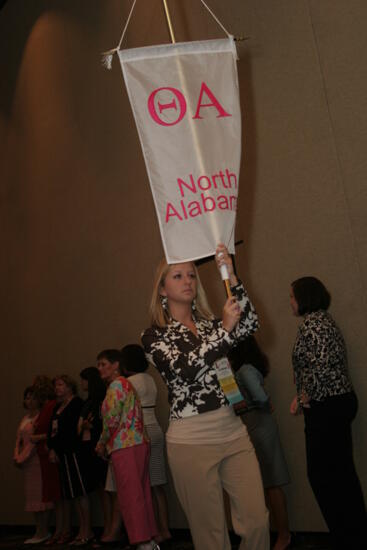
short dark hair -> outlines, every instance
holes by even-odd
[[[111,363],[118,362],[120,365],[121,355],[121,354],[119,350],[115,349],[108,349],[101,351],[97,356],[97,360],[105,359]]]
[[[331,302],[331,298],[330,294],[322,282],[315,277],[307,276],[308,277],[303,277],[296,280],[291,284],[296,302],[297,302],[299,315],[303,315],[320,310],[327,310],[329,307]]]
[[[140,373],[144,372],[149,368],[149,364],[146,358],[145,353],[143,349],[140,345],[136,344],[130,344],[123,347],[121,351],[121,360],[120,367],[128,372]]]
[[[103,401],[106,393],[106,388],[105,384],[101,378],[99,371],[96,367],[92,366],[83,369],[80,373],[80,377],[88,382],[88,399],[95,401]]]

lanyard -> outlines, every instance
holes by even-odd
[[[224,357],[217,360],[214,365],[219,383],[226,398],[229,403],[233,408],[236,415],[240,415],[247,411],[247,405],[240,391],[232,371],[229,361],[226,357]]]

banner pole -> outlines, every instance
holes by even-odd
[[[169,31],[171,40],[171,41],[174,45],[176,42],[176,41],[173,28],[167,3],[167,0],[163,0],[163,4],[166,18]]]
[[[229,299],[232,295],[230,284],[228,269],[226,264],[222,264],[220,267],[220,272],[225,288],[227,296]],[[223,252],[219,252],[218,257],[219,257],[223,256]]]
[[[227,296],[227,298],[231,297],[232,295],[232,293],[230,287],[230,281],[228,279],[224,279],[224,284]]]

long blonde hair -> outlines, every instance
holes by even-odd
[[[151,301],[150,306],[150,316],[151,324],[155,326],[163,327],[170,323],[170,319],[169,311],[162,307],[161,295],[160,292],[164,286],[166,276],[173,264],[167,264],[166,260],[162,259],[157,268],[155,276]],[[199,277],[198,271],[194,263],[192,263],[197,282],[197,294],[195,300],[195,313],[198,317],[203,318],[208,320],[213,318],[213,314],[208,303],[207,298]]]

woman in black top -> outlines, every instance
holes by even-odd
[[[304,277],[292,282],[290,295],[291,307],[294,315],[303,317],[303,321],[299,327],[292,357],[297,394],[291,405],[291,414],[303,411],[305,423],[305,429],[308,477],[313,491],[332,536],[334,547],[338,549],[346,549],[361,550],[367,548],[366,527],[366,510],[359,480],[354,466],[351,427],[351,423],[356,416],[358,404],[348,372],[347,355],[345,343],[340,330],[327,310],[330,304],[330,295],[322,283],[314,277]]]
[[[100,374],[97,367],[86,367],[80,373],[81,383],[81,387],[87,394],[87,398],[85,401],[81,411],[78,427],[78,431],[83,442],[90,441],[94,448],[98,442],[102,429],[101,406],[106,394],[106,387],[100,376]]]
[[[95,452],[95,448],[102,432],[102,427],[101,406],[106,394],[106,386],[101,377],[97,367],[92,366],[84,368],[80,373],[81,383],[81,389],[87,393],[87,397],[82,408],[78,424],[78,431],[80,438],[80,451],[78,452],[80,468],[86,492],[89,493],[97,488],[100,492],[104,516],[104,527],[105,531],[110,529],[110,508],[108,500],[104,490],[104,486],[106,478],[108,462],[99,457]],[[84,503],[85,513],[84,515],[89,523],[85,530],[91,532],[90,522],[89,503],[87,499]]]
[[[81,456],[81,444],[78,432],[78,423],[83,405],[82,399],[76,395],[77,390],[75,382],[68,375],[61,375],[54,379],[55,392],[58,403],[55,408],[52,417],[47,442],[50,460],[58,463],[63,496],[65,506],[64,511],[67,528],[64,529],[64,536],[57,543],[65,543],[71,539],[70,518],[70,499],[76,499],[80,525],[78,534],[75,541],[79,546],[94,537],[85,514],[88,509],[87,488],[83,476]]]

